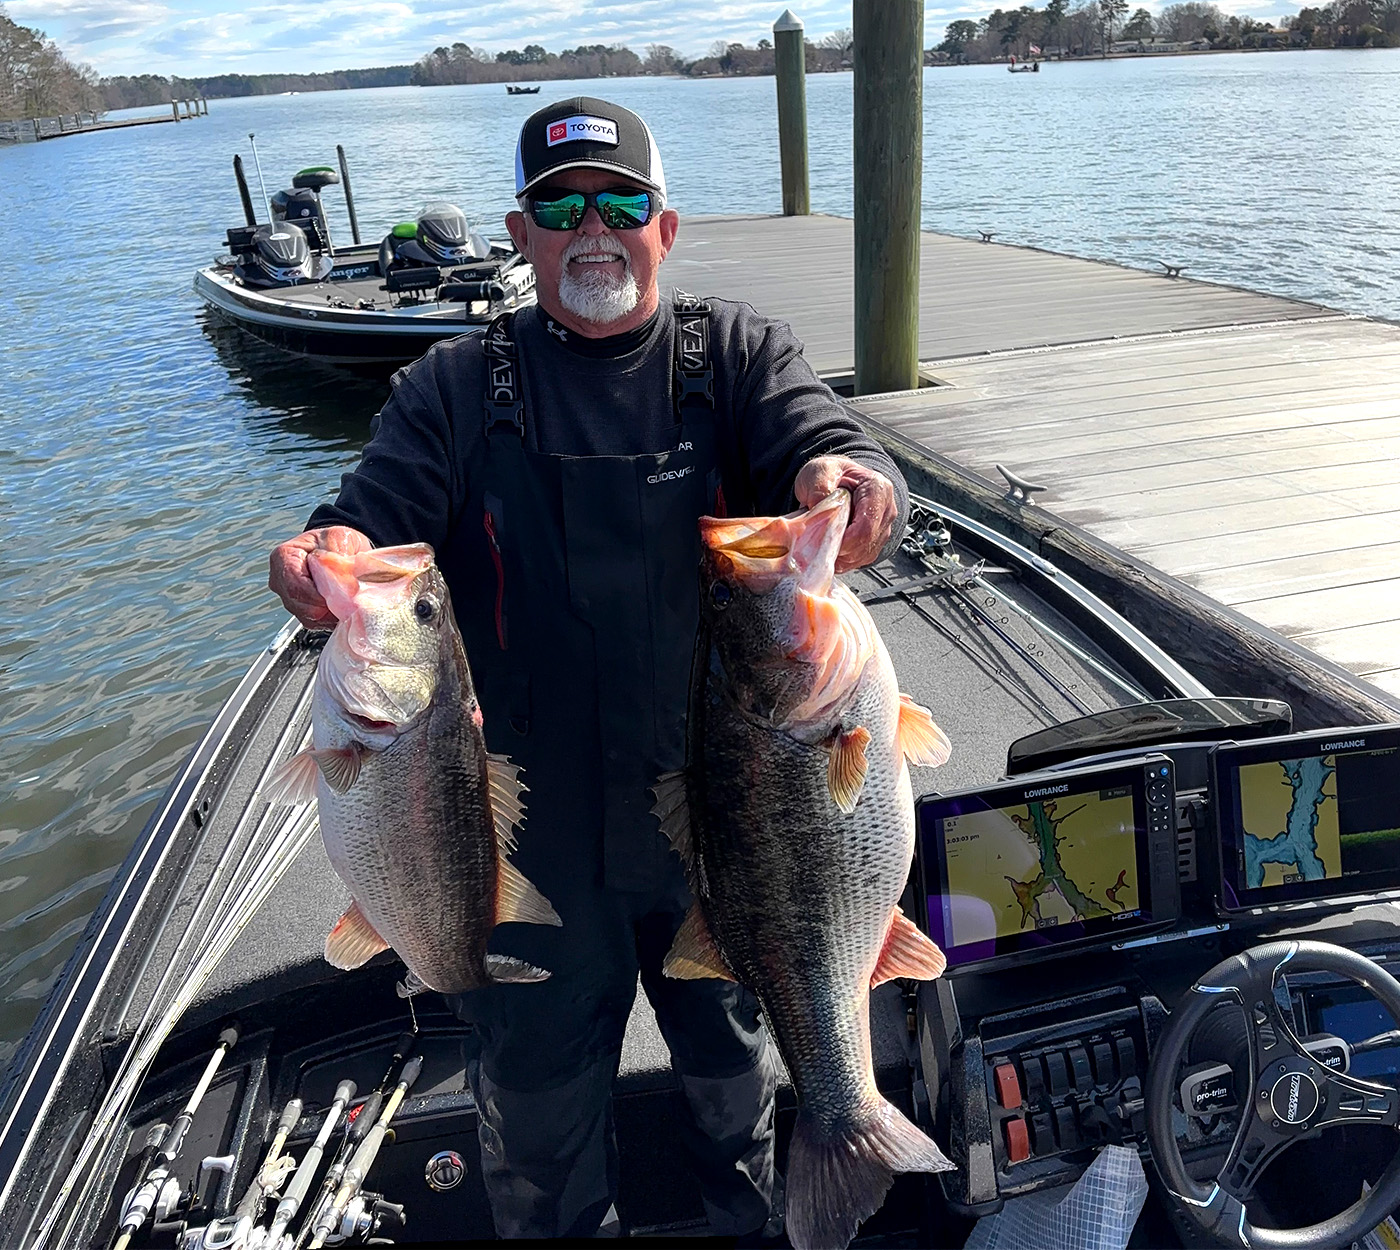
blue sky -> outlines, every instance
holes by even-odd
[[[535,42],[553,51],[588,43],[624,43],[643,56],[649,43],[668,44],[685,56],[701,56],[717,38],[751,44],[768,34],[784,6],[781,0],[487,0],[261,0],[241,5],[236,0],[4,0],[4,7],[15,22],[44,30],[72,59],[89,64],[102,75],[149,73],[187,76],[225,72],[308,72],[412,62],[436,46],[459,41],[494,52]],[[851,0],[809,0],[795,7],[813,40],[851,25]],[[925,46],[939,42],[948,23],[961,17],[981,18],[998,5],[992,0],[937,7],[925,0]],[[1222,9],[1262,17],[1278,12],[1279,0],[1223,0]]]

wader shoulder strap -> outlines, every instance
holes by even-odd
[[[674,291],[674,314],[676,326],[674,353],[674,375],[673,392],[677,423],[684,424],[687,418],[697,414],[712,414],[715,407],[713,382],[714,378],[710,349],[710,305],[703,300],[678,290]]]
[[[489,324],[484,337],[485,369],[484,432],[489,438],[499,424],[511,424],[517,437],[524,438],[524,405],[519,376],[517,347],[512,337],[514,315],[512,311],[500,314]]]

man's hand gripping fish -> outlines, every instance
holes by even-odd
[[[553,907],[507,859],[524,812],[517,767],[486,750],[480,710],[447,589],[427,545],[415,544],[348,555],[314,550],[306,560],[312,577],[338,622],[318,662],[313,707],[313,748],[295,755],[270,781],[268,796],[274,803],[317,799],[320,825],[329,859],[355,900],[326,938],[325,958],[339,968],[354,968],[391,945],[416,981],[444,993],[459,993],[494,982],[534,982],[550,974],[523,961],[485,952],[494,925],[511,921],[560,925]]]
[[[879,1208],[896,1172],[945,1170],[952,1166],[935,1144],[877,1091],[873,1073],[868,1013],[869,989],[895,977],[934,979],[945,969],[944,955],[898,909],[915,844],[913,803],[907,761],[936,766],[947,759],[950,745],[927,711],[899,693],[889,656],[865,608],[833,575],[849,512],[849,495],[838,490],[809,511],[776,518],[703,519],[702,625],[691,701],[687,769],[658,784],[656,814],[687,867],[696,900],[664,964],[668,976],[736,979],[756,993],[791,1074],[800,1102],[787,1173],[787,1232],[797,1250],[845,1248],[862,1220]]]

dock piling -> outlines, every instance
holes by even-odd
[[[787,8],[774,24],[774,50],[781,170],[783,216],[808,215],[810,211],[806,104],[805,99],[805,46],[803,22]]]
[[[177,122],[181,121],[177,102],[172,99],[171,104],[173,119]]]
[[[922,138],[923,0],[861,0],[853,6],[854,66],[853,99],[854,168],[854,341],[855,393],[861,395],[915,388],[918,376],[920,228],[922,176]]]

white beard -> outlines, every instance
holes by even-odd
[[[639,292],[627,253],[617,244],[609,244],[601,239],[580,238],[571,243],[564,253],[558,291],[560,304],[579,319],[596,324],[607,324],[620,320],[635,309],[639,300]],[[601,266],[586,267],[579,275],[570,270],[569,261],[586,254],[599,254],[613,256],[622,261],[626,271],[620,279],[603,272]]]

